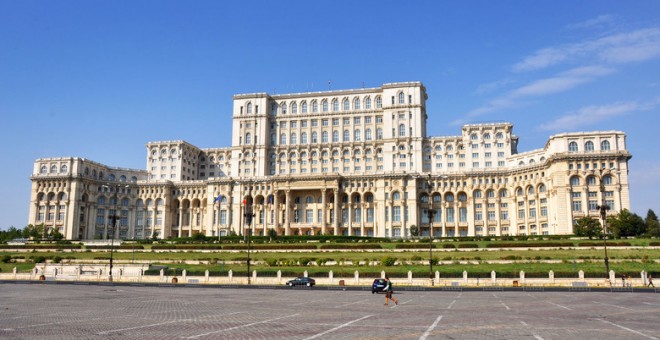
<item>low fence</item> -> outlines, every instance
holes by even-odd
[[[643,270],[638,278],[626,277],[622,280],[614,271],[610,271],[609,278],[586,278],[583,271],[579,271],[577,277],[555,277],[554,272],[550,270],[547,277],[526,277],[525,272],[521,271],[518,277],[499,277],[495,271],[490,272],[490,277],[471,276],[465,270],[462,277],[454,278],[440,278],[440,272],[436,271],[433,279],[426,277],[414,277],[410,270],[407,277],[390,277],[393,283],[398,286],[526,286],[550,287],[557,286],[621,287],[644,286],[648,285],[648,273]],[[119,282],[184,283],[193,284],[248,284],[247,272],[235,273],[231,270],[221,273],[205,271],[204,275],[188,275],[187,271],[173,272],[163,269],[155,270],[147,265],[139,264],[113,266],[111,280]],[[0,273],[0,279],[19,280],[99,281],[110,281],[109,267],[100,265],[60,265],[58,266],[39,266],[28,273],[19,273],[16,268],[10,273]],[[372,274],[361,276],[358,270],[351,275],[335,275],[334,271],[329,271],[326,276],[314,276],[317,285],[369,286],[375,278],[385,278],[386,272],[382,271],[378,277]],[[252,271],[249,277],[250,283],[264,285],[283,285],[294,277],[282,275],[282,271],[263,273]],[[308,276],[308,272],[304,271],[301,276]]]

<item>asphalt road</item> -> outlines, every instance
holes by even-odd
[[[399,291],[394,294],[400,304],[384,306],[384,295],[372,295],[370,291],[293,288],[286,289],[254,288],[196,288],[0,283],[0,338],[47,339],[338,339],[631,339],[660,339],[660,294],[619,292],[521,291]]]

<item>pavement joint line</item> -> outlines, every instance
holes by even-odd
[[[434,322],[422,335],[419,339],[420,340],[425,340],[430,334],[433,330],[438,324],[443,317],[441,314],[440,316],[438,316]]]
[[[365,300],[361,300],[353,302],[340,305],[333,307],[336,308],[340,308],[351,305],[367,301],[370,301],[367,299],[363,299]],[[300,304],[295,304],[292,306],[296,306]],[[325,300],[327,299],[322,299]]]
[[[520,322],[523,326],[528,327],[529,327],[527,323],[526,322],[521,320]]]
[[[258,324],[266,323],[274,321],[299,315],[297,312],[296,314],[290,315],[285,316],[271,319],[247,324],[228,328],[210,332],[205,333],[188,337],[184,337],[182,338],[188,339],[192,339],[201,337],[213,334],[224,332],[236,329],[250,326]]]
[[[634,310],[634,309],[626,307],[619,306],[605,303],[595,301],[591,301],[594,303],[609,306],[622,309],[630,310]]]
[[[571,308],[561,305],[548,301],[545,302],[553,305],[554,305],[558,307],[563,308],[567,310],[572,310]]]
[[[404,302],[401,302],[402,305],[404,305],[408,303],[414,301],[412,299],[410,300],[408,300]]]
[[[651,336],[635,330],[622,326],[606,320],[600,319],[596,319],[596,320],[615,326],[622,329],[639,335],[650,339],[658,340],[658,338]]]
[[[643,302],[643,304],[652,305],[660,305],[660,304],[647,302]]]
[[[199,318],[191,318],[193,319],[173,320],[159,323],[147,325],[138,326],[126,328],[112,330],[95,333],[98,335],[102,335],[117,332],[129,330],[130,330],[153,327],[166,324],[180,322],[185,322],[193,320],[199,320]],[[246,313],[244,312],[232,312],[234,313],[230,313],[215,315],[212,316],[214,317],[221,316],[234,315],[232,314]]]
[[[503,302],[499,302],[508,310],[512,309]]]
[[[358,322],[364,319],[371,317],[373,315],[368,315],[358,319],[344,323],[344,324],[337,326],[329,330],[317,334],[307,338],[304,339],[308,340],[316,338],[332,332],[339,329],[346,327],[353,323]]]
[[[453,300],[448,306],[447,309],[451,309],[454,304],[455,304],[457,300]]]

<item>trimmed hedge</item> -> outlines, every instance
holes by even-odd
[[[458,246],[458,248],[479,248],[478,244],[472,243],[459,243]]]
[[[317,246],[313,244],[252,244],[250,249],[257,250],[316,250]],[[234,245],[223,245],[221,249],[228,250],[247,250],[247,244],[238,244]]]
[[[321,246],[320,244],[320,249],[382,249],[382,246],[379,244],[322,244]]]
[[[500,243],[488,243],[485,248],[517,248],[538,247],[572,247],[575,245],[571,242],[518,242],[514,243],[506,242]]]
[[[143,249],[145,248],[141,245],[137,245],[137,243],[134,247],[131,245],[118,245],[112,246],[112,250],[113,249]],[[111,246],[109,245],[101,245],[97,246],[88,246],[84,247],[87,249],[94,250],[110,250]]]
[[[604,242],[580,242],[579,241],[578,246],[582,247],[595,246],[602,246]],[[631,242],[620,241],[622,242],[607,242],[607,246],[615,246],[613,247],[620,246],[631,246]]]
[[[442,246],[442,248],[447,249],[454,249],[457,247],[452,243],[444,243]]]
[[[395,249],[428,249],[430,244],[426,243],[401,243],[399,244],[395,244]],[[437,248],[435,244],[431,244],[432,249],[433,248]]]
[[[4,245],[0,245],[0,249],[80,249],[82,245],[74,244],[38,244],[16,245],[8,245],[2,244]]]
[[[660,246],[660,242],[654,241],[650,242],[649,241],[649,246]]]

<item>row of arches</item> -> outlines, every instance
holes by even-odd
[[[570,177],[569,182],[571,186],[580,186],[583,182],[587,185],[599,185],[597,184],[609,185],[614,184],[614,177],[608,174],[607,175],[603,175],[601,179],[601,183],[598,183],[598,177],[595,175],[590,175],[583,177],[578,175],[574,175]]]
[[[45,165],[41,165],[39,173],[43,175],[48,174],[59,174],[57,173],[63,174],[67,174],[68,172],[68,166],[67,164],[63,164],[58,167],[58,165],[54,164],[53,163],[50,167],[50,172],[48,166],[44,164]]]
[[[375,100],[370,96],[362,97],[356,96],[351,99],[344,97],[341,101],[337,98],[320,100],[314,99],[308,102],[307,100],[287,102],[283,101],[279,103],[275,102],[271,104],[271,115],[286,114],[299,114],[326,112],[333,112],[355,110],[371,110],[372,106],[378,109],[382,108],[382,100],[381,96],[375,96]],[[248,103],[246,109],[248,114],[252,113],[251,103]],[[401,91],[401,96],[404,96]]]
[[[279,158],[280,159],[287,159],[285,158],[293,159],[298,158],[302,159],[311,158],[318,158],[319,154],[318,150],[312,150],[311,152],[303,151],[298,152],[292,151],[287,154],[287,152],[280,152],[279,154],[271,153],[270,158],[273,159]],[[332,157],[337,159],[341,155],[342,157],[357,156],[361,156],[363,151],[360,149],[356,149],[352,150],[347,148],[340,152],[339,148],[332,150]],[[327,158],[330,154],[328,150],[324,150],[320,152],[320,158]],[[364,154],[368,156],[374,154],[371,148],[364,149]],[[382,149],[377,147],[376,152],[377,155],[382,154]]]
[[[351,130],[345,129],[340,137],[340,130],[333,130],[331,139],[329,131],[322,131],[320,140],[317,132],[315,131],[311,133],[311,138],[308,138],[307,132],[302,132],[300,135],[300,142],[298,139],[298,134],[294,132],[290,133],[279,133],[279,140],[276,133],[271,133],[271,144],[276,145],[295,145],[299,144],[303,145],[308,144],[350,142],[358,142],[363,141],[379,140],[383,139],[383,129],[379,127],[374,132],[370,127],[363,130],[359,129],[355,129],[351,135]],[[252,136],[248,131],[245,136],[245,144],[251,144]],[[404,134],[400,136],[405,136],[406,130],[405,124],[400,126],[400,133]]]
[[[596,151],[595,149],[595,145],[593,141],[586,141],[583,145],[585,153],[586,152],[591,152]],[[568,151],[571,152],[580,152],[579,147],[577,142],[575,141],[570,141],[568,147]],[[611,148],[610,142],[607,140],[602,140],[600,143],[600,151],[609,151]]]

